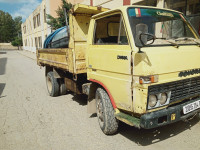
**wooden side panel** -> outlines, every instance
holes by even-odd
[[[87,42],[87,38],[88,32],[89,24],[91,16],[92,15],[82,14],[75,14],[77,15],[73,16],[73,20],[74,32],[74,37],[75,41],[82,41]]]
[[[82,48],[86,45],[83,45],[83,47],[80,46],[79,49],[76,50],[68,48],[64,49],[45,49],[37,50],[37,61],[38,65],[44,66],[46,65],[62,69],[74,74],[86,73],[86,68],[85,55],[84,48]]]
[[[73,49],[69,49],[67,52],[67,58],[68,68],[70,73],[74,73],[74,64],[75,66],[74,61],[74,57],[73,59],[74,54],[74,50]]]
[[[69,22],[70,36],[69,43],[69,47],[73,49],[74,47],[74,39],[75,41],[74,36],[74,27],[73,23],[74,17],[72,13],[69,13]]]
[[[69,70],[68,63],[67,58],[68,60],[67,54],[70,49],[40,49],[42,50],[37,50],[37,60],[38,64],[43,65],[48,65],[53,67],[60,68],[65,70]]]
[[[85,57],[86,53],[86,42],[75,42],[75,48],[76,46],[75,53],[75,57],[76,69],[76,73],[82,73],[86,72],[86,57],[85,59],[86,55]]]
[[[73,33],[74,45],[74,63],[76,64],[74,70],[74,72],[78,74],[79,73],[86,73],[86,60],[85,62],[86,56],[86,50],[87,38],[89,26],[89,22],[90,22],[91,15],[85,14],[76,14],[75,17],[74,15],[72,20],[73,22],[74,35]]]
[[[76,61],[76,73],[78,74],[82,73],[86,73],[87,69],[86,71],[86,64],[85,60],[80,60]]]

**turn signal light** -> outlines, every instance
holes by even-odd
[[[139,79],[139,83],[142,84],[147,84],[154,83],[158,82],[158,75],[151,75],[149,76],[140,76]]]

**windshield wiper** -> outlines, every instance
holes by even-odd
[[[169,40],[165,38],[162,38],[156,37],[156,39],[162,39],[166,41],[171,44],[171,45],[176,47],[177,49],[179,46],[175,41]]]
[[[200,42],[197,41],[197,39],[190,37],[183,37],[179,38],[176,38],[175,41],[183,41],[190,40],[194,42],[199,46],[200,46]]]

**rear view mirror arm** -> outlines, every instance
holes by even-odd
[[[147,45],[149,45],[153,43],[154,43],[154,42],[156,38],[154,35],[147,33],[141,33],[139,37],[140,40],[144,47],[145,46],[146,46],[146,43],[145,45],[144,42],[142,41],[142,37],[140,36],[144,35],[151,36],[154,37],[152,39],[153,41],[152,42],[148,44]]]

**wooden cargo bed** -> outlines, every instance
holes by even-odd
[[[85,59],[79,59],[76,55],[74,50],[69,48],[66,48],[62,49],[43,49],[37,50],[37,61],[38,65],[43,66],[49,66],[61,69],[68,72],[78,74],[82,73],[86,73],[86,66]]]

